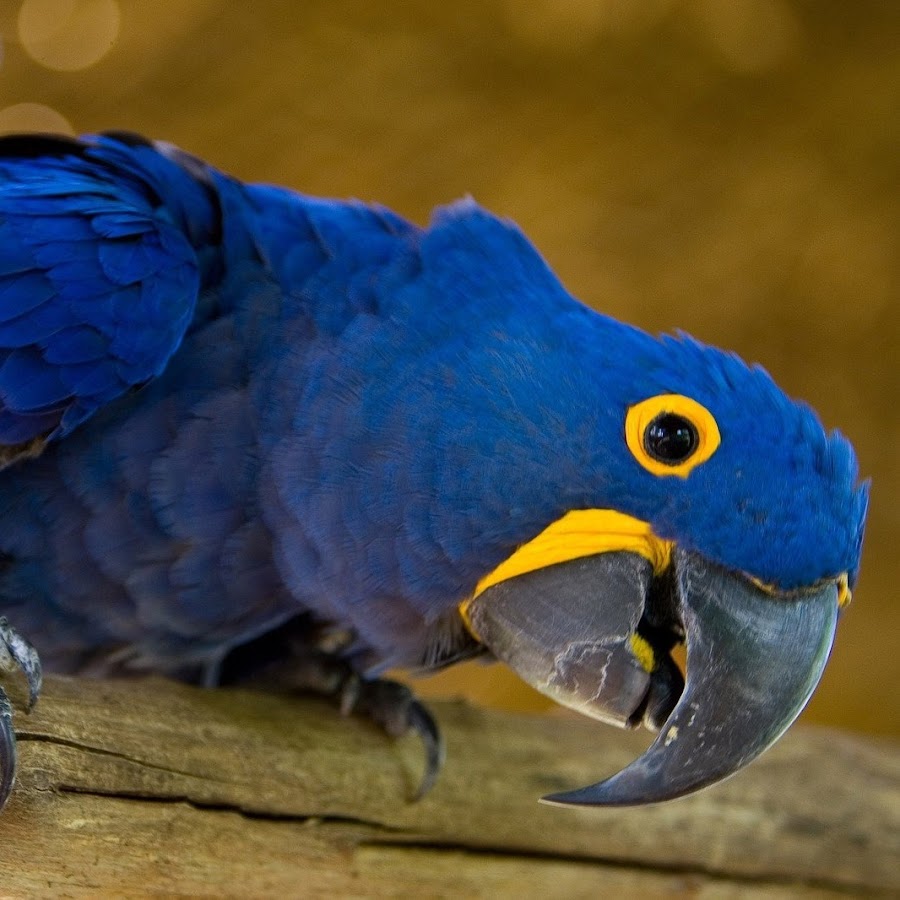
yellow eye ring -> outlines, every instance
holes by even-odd
[[[676,394],[662,394],[647,399],[629,408],[626,416],[625,427],[626,442],[632,454],[645,469],[658,476],[675,476],[684,478],[696,467],[710,458],[721,443],[721,436],[715,419],[705,407],[687,396]]]

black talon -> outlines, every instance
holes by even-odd
[[[15,781],[16,769],[16,747],[15,736],[12,724],[12,707],[4,691],[0,687],[0,811],[5,806]]]
[[[33,647],[16,631],[9,625],[5,617],[0,617],[0,671],[11,671],[18,667],[24,674],[28,683],[29,693],[28,712],[32,709],[36,702],[40,693],[42,682],[42,672],[39,656]],[[0,687],[0,811],[8,799],[15,781],[17,762],[15,734],[12,723],[12,707],[6,693]]]
[[[414,698],[409,708],[408,719],[408,725],[419,737],[424,747],[426,755],[426,765],[424,774],[417,790],[413,797],[413,801],[419,801],[434,787],[445,760],[446,747],[441,732],[429,710]]]

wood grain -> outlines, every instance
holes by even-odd
[[[448,742],[448,763],[436,788],[422,803],[408,803],[423,761],[415,738],[392,742],[365,722],[342,718],[320,701],[239,691],[203,691],[159,680],[106,682],[50,678],[35,713],[17,716],[21,763],[17,788],[0,821],[0,896],[308,896],[375,897],[820,896],[900,892],[900,748],[893,743],[817,729],[795,729],[759,761],[727,783],[682,801],[634,810],[568,810],[537,805],[540,794],[593,781],[628,762],[647,741],[577,718],[500,713],[450,701],[433,705]]]

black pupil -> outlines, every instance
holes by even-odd
[[[653,459],[668,465],[676,465],[684,461],[692,455],[698,444],[698,435],[695,426],[682,416],[672,413],[661,413],[647,426],[644,436],[644,448]]]

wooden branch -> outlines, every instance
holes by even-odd
[[[593,782],[633,759],[647,741],[582,719],[554,716],[533,717],[478,709],[460,702],[433,704],[448,742],[448,762],[435,790],[419,804],[407,801],[419,778],[422,754],[415,737],[392,743],[366,722],[342,718],[320,701],[224,690],[204,691],[158,680],[105,682],[50,678],[35,713],[18,715],[20,769],[17,787],[0,821],[0,897],[190,895],[194,896],[541,897],[655,896],[674,893],[779,897],[900,892],[900,753],[896,744],[823,730],[795,729],[762,759],[727,783],[685,800],[642,809],[558,809],[535,803],[540,794]]]

